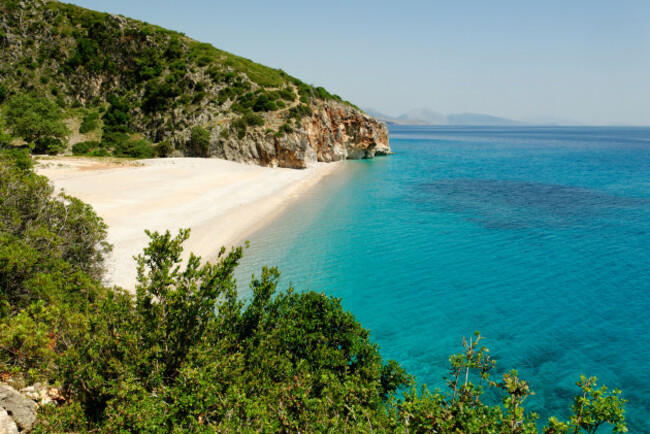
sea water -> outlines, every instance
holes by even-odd
[[[250,237],[251,245],[239,270],[238,281],[245,282],[265,264],[276,265],[282,270],[282,288],[290,282],[299,290],[313,290],[336,296],[372,334],[385,358],[397,360],[422,383],[443,389],[449,355],[460,350],[462,338],[480,330],[501,374],[515,367],[536,393],[525,402],[528,409],[539,413],[543,422],[550,414],[566,419],[580,374],[599,377],[599,383],[623,389],[631,432],[650,432],[650,128],[566,128],[390,127],[390,144],[396,155],[370,160],[344,162],[341,170],[321,183],[273,222]]]

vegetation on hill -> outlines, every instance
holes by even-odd
[[[63,403],[41,407],[36,432],[352,432],[539,433],[534,415],[523,410],[525,401],[531,390],[514,370],[495,380],[493,362],[479,335],[464,342],[462,351],[450,358],[447,391],[430,391],[420,386],[395,361],[384,361],[369,334],[336,299],[316,292],[277,291],[279,270],[267,267],[250,284],[250,299],[241,300],[232,274],[243,253],[242,247],[222,252],[216,264],[204,263],[194,255],[182,265],[179,260],[188,231],[183,229],[176,235],[149,232],[150,244],[138,258],[138,287],[135,295],[101,285],[103,261],[108,250],[105,225],[89,206],[64,195],[53,196],[47,180],[33,173],[29,156],[23,151],[0,151],[0,378],[18,383],[48,382],[60,386]],[[581,378],[568,420],[551,419],[542,430],[546,433],[591,433],[608,423],[616,433],[625,431],[621,393],[597,388],[593,378]],[[196,132],[199,149],[202,132]]]
[[[26,2],[15,0],[0,0],[0,108],[6,115],[10,129],[16,137],[32,145],[37,152],[59,152],[79,142],[94,143],[77,147],[75,154],[108,155],[139,157],[178,155],[198,155],[189,137],[197,126],[213,133],[213,140],[218,148],[231,135],[238,138],[264,136],[266,130],[284,133],[280,127],[292,121],[296,127],[302,118],[310,115],[326,101],[342,99],[322,88],[308,85],[278,69],[272,69],[191,39],[181,34],[139,21],[89,10],[52,0],[37,0]],[[57,129],[42,133],[20,129],[15,121],[27,121],[28,115],[14,116],[11,109],[31,101],[47,108],[32,111],[28,118],[41,126],[56,122]],[[72,132],[59,122],[65,117]]]

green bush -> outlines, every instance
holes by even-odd
[[[131,120],[131,115],[132,107],[127,98],[123,96],[119,96],[115,94],[111,94],[107,98],[109,106],[103,116],[103,119],[105,128],[105,132],[119,132],[126,133],[130,131],[129,125]]]
[[[0,84],[0,103],[4,102],[6,99],[8,95],[8,89],[5,84]]]
[[[139,159],[154,158],[157,152],[150,142],[144,139],[140,139],[138,140],[126,140],[121,142],[114,147],[113,154],[118,157],[137,158]]]
[[[99,147],[99,148],[92,150],[89,155],[93,157],[105,157],[110,155],[110,152],[106,149],[102,147]]]
[[[195,157],[201,157],[205,158],[209,156],[210,132],[203,128],[197,126],[192,129],[190,139],[187,146],[188,154]]]
[[[157,146],[156,144],[155,150],[156,156],[163,158],[166,158],[170,156],[174,150],[174,146],[171,144],[169,140],[164,140],[166,141],[160,142]]]
[[[263,117],[249,112],[250,113],[246,113],[243,117],[244,122],[249,126],[262,126],[266,123]]]
[[[7,102],[5,113],[6,119],[11,131],[14,135],[23,139],[28,143],[34,143],[34,153],[56,153],[65,149],[70,131],[63,121],[63,112],[54,102],[46,98],[37,97],[27,94],[23,94],[14,97]]]
[[[79,132],[82,134],[86,134],[96,129],[97,129],[99,116],[97,112],[92,112],[85,116],[79,128]]]
[[[287,101],[291,102],[295,101],[296,97],[296,95],[293,90],[289,87],[288,87],[279,91],[279,97]]]
[[[294,132],[293,128],[287,123],[283,123],[278,129],[279,130],[275,133],[275,137],[283,137],[287,134],[292,133]]]
[[[66,150],[66,143],[62,140],[57,138],[51,137],[45,137],[36,142],[33,148],[33,152],[36,154],[41,154],[56,155]]]
[[[312,112],[311,108],[305,104],[300,104],[290,108],[287,113],[288,118],[293,118],[300,121],[303,117],[311,116]]]
[[[278,108],[274,101],[268,95],[263,93],[263,94],[259,95],[256,100],[252,107],[253,111],[258,112],[274,111],[278,109]]]
[[[94,141],[86,141],[84,142],[78,142],[72,146],[72,151],[73,155],[85,155],[100,147],[100,142]]]
[[[10,148],[14,139],[9,133],[5,132],[5,127],[4,122],[2,118],[0,118],[0,149],[3,149]]]

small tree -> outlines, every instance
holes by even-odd
[[[219,263],[215,265],[209,263],[201,264],[200,258],[191,253],[184,270],[180,267],[182,248],[182,244],[189,236],[189,229],[183,229],[173,238],[168,230],[165,234],[146,231],[151,240],[149,246],[144,249],[144,255],[137,256],[138,270],[138,284],[136,288],[136,310],[141,328],[141,357],[148,358],[153,369],[152,375],[171,381],[176,377],[183,362],[193,346],[197,345],[204,336],[204,332],[210,321],[215,319],[217,300],[221,298],[236,304],[236,290],[232,274],[242,255],[241,247],[232,250],[229,254],[224,256],[225,248],[221,249]]]
[[[64,150],[70,131],[63,121],[63,112],[57,104],[46,98],[37,97],[24,93],[13,98],[8,102],[5,115],[11,132],[15,135],[34,145],[33,152],[38,153],[57,153]]]
[[[582,391],[582,395],[577,395],[572,406],[572,415],[569,421],[565,423],[552,416],[544,429],[544,434],[575,434],[582,433],[595,434],[602,425],[609,424],[613,433],[623,433],[628,431],[625,421],[624,412],[624,406],[627,401],[621,397],[620,389],[614,389],[611,393],[607,393],[607,387],[603,386],[597,389],[597,377],[586,377],[582,375],[576,384]]]
[[[192,129],[189,144],[188,144],[190,155],[194,156],[203,157],[209,157],[210,132],[203,128],[197,126]]]

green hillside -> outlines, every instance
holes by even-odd
[[[218,132],[215,147],[231,137],[241,139],[256,131],[269,136],[281,136],[300,127],[300,119],[310,115],[325,101],[341,101],[340,97],[331,94],[321,87],[310,86],[280,70],[272,69],[154,25],[118,16],[93,11],[56,1],[33,1],[1,0],[0,8],[0,108],[5,108],[16,96],[25,94],[54,101],[61,110],[61,115],[69,129],[68,134],[40,144],[41,151],[60,152],[79,142],[84,142],[74,149],[75,153],[127,156],[179,155],[208,156],[206,144],[191,142],[192,129]]]

